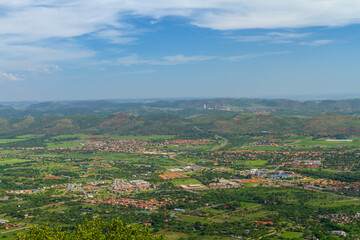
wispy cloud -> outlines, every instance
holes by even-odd
[[[326,45],[331,43],[335,41],[334,40],[325,39],[321,40],[316,40],[304,42],[299,43],[302,45],[317,46]]]
[[[128,66],[141,64],[144,65],[160,65],[164,66],[185,64],[189,63],[205,61],[213,60],[222,61],[239,61],[251,59],[266,56],[272,55],[276,55],[289,54],[289,51],[280,51],[278,52],[273,52],[255,53],[240,55],[228,56],[224,57],[220,56],[185,56],[181,54],[176,55],[172,56],[167,56],[156,59],[141,58],[135,54],[128,56],[119,58],[115,61],[103,61],[98,64],[112,64]]]
[[[251,35],[231,36],[226,36],[226,38],[234,40],[238,42],[261,42],[280,43],[290,43],[296,40],[305,38],[311,35],[311,33],[303,33],[283,32],[271,32],[261,35]]]
[[[0,34],[20,34],[39,39],[54,37],[75,37],[106,29],[127,30],[132,26],[126,23],[126,18],[143,16],[152,18],[152,22],[167,16],[179,16],[189,18],[192,24],[203,27],[221,30],[250,29],[257,28],[267,29],[288,28],[296,28],[316,26],[340,26],[350,24],[359,23],[360,19],[359,11],[360,7],[360,2],[356,0],[339,1],[335,0],[294,0],[290,1],[274,0],[270,3],[266,0],[255,0],[251,1],[245,0],[175,0],[171,1],[163,0],[155,0],[149,1],[137,0],[123,1],[120,5],[117,0],[94,0],[90,1],[76,0],[70,1],[54,0],[50,2],[42,0],[20,0],[14,1],[1,2],[0,7],[8,12],[0,17]]]
[[[257,53],[241,55],[226,57],[219,58],[219,59],[227,61],[239,61],[251,59],[267,56],[274,55],[278,55],[289,54],[292,52],[286,51],[282,51],[278,52],[271,52]]]
[[[210,60],[215,58],[211,56],[185,56],[180,54],[178,55],[170,56],[166,56],[159,59],[153,60],[155,59],[149,59],[141,58],[134,54],[129,56],[124,57],[116,59],[116,64],[128,66],[133,65],[139,64],[158,65],[174,65],[185,64],[191,62],[196,62]]]
[[[55,65],[56,66],[45,68],[29,68],[28,71],[36,74],[37,73],[45,73],[50,74],[55,73],[60,71],[64,71],[59,66]]]
[[[128,36],[128,34],[131,35],[129,34],[131,33],[126,33],[122,31],[111,29],[107,30],[103,30],[95,33],[91,36],[95,36],[93,37],[104,39],[111,43],[118,44],[127,44],[136,42],[137,38]]]
[[[1,72],[0,75],[0,82],[5,81],[18,81],[22,80],[22,79],[18,77],[11,73],[9,73]]]
[[[221,30],[258,29],[288,29],[318,26],[341,26],[360,23],[360,1],[356,0],[294,0],[290,1],[280,0],[251,0],[153,0],[149,1],[139,0],[131,0],[119,2],[118,0],[93,0],[89,1],[79,0],[66,1],[62,0],[14,0],[14,1],[0,1],[0,10],[4,13],[0,15],[0,58],[7,61],[0,60],[0,66],[7,71],[46,67],[50,64],[59,64],[63,61],[74,61],[74,59],[86,59],[91,57],[95,54],[89,45],[85,45],[82,38],[94,38],[107,41],[112,44],[128,44],[136,41],[136,35],[140,30],[128,20],[141,18],[148,19],[149,23],[158,22],[169,16],[181,17],[188,20],[190,24],[200,27]],[[304,37],[303,33],[286,33],[277,31],[261,36],[238,36],[235,40],[244,42],[255,41],[287,42]],[[119,59],[119,61],[140,62],[156,65],[169,65],[192,61],[198,61],[202,59],[189,59],[183,56],[151,62],[145,59],[139,59],[130,56],[126,59]],[[320,45],[325,43],[317,41],[307,45]]]

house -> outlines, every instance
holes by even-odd
[[[140,211],[140,214],[146,215],[150,215],[153,214],[149,211]]]
[[[343,231],[332,231],[332,235],[333,234],[341,236],[346,237],[346,233]]]
[[[179,212],[185,213],[186,212],[185,209],[183,209],[175,208],[174,211]]]
[[[0,201],[6,201],[10,199],[10,197],[9,196],[5,196],[1,198],[0,197]]]

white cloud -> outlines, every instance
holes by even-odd
[[[118,58],[115,62],[115,64],[128,66],[133,65],[139,64],[158,65],[174,65],[185,64],[190,62],[194,62],[203,61],[214,59],[214,57],[208,56],[186,56],[182,55],[166,56],[159,59],[158,60],[141,58],[134,54],[135,55],[125,56],[127,57]]]
[[[220,30],[259,29],[279,29],[300,28],[318,26],[340,26],[360,23],[360,0],[234,0],[154,0],[148,1],[138,0],[12,0],[10,1],[0,1],[0,60],[0,65],[3,69],[10,70],[14,69],[21,70],[31,68],[45,68],[50,64],[59,64],[63,61],[88,58],[94,55],[94,51],[86,49],[79,37],[88,37],[102,39],[114,44],[126,44],[136,41],[135,35],[140,31],[137,27],[129,24],[129,19],[146,17],[151,23],[159,21],[168,16],[177,16],[188,20],[190,24],[201,27]],[[296,33],[283,33],[275,32],[264,36],[241,36],[236,39],[240,41],[269,41],[288,42],[303,36]],[[141,62],[156,65],[169,65],[192,61],[199,61],[199,59],[188,59],[184,55],[152,62],[147,60],[130,57],[118,61]],[[307,45],[321,45],[325,42],[314,42]],[[68,45],[67,42],[76,43]]]
[[[214,57],[210,56],[189,56],[189,57],[179,54],[180,55],[169,56],[163,57],[163,61],[159,61],[160,65],[171,65],[182,64],[190,62],[204,61],[214,59]]]
[[[318,26],[341,26],[360,22],[360,2],[357,0],[348,0],[346,1],[336,0],[252,0],[236,0],[232,1],[217,1],[218,3],[223,2],[223,6],[220,6],[216,9],[209,9],[194,17],[193,24],[198,26],[221,30],[250,29],[260,28],[265,29],[290,28],[298,28]],[[232,2],[232,4],[226,4],[225,2]]]
[[[126,44],[135,42],[137,39],[134,37],[128,37],[126,33],[122,31],[111,29],[107,30],[103,30],[95,33],[92,35],[95,37],[104,39],[110,42],[110,43],[121,44]]]
[[[57,43],[58,42],[44,44],[40,43],[29,44],[25,43],[19,43],[13,44],[6,42],[0,42],[0,64],[1,68],[10,71],[21,71],[33,68],[34,69],[44,69],[59,64],[59,62],[70,61],[74,61],[94,56],[95,52],[91,50],[85,49],[79,45],[70,43],[63,42]]]
[[[18,77],[11,73],[9,73],[1,72],[0,75],[0,81],[18,81],[22,80],[22,79]]]
[[[317,46],[326,45],[331,43],[334,42],[333,40],[325,39],[321,40],[316,40],[304,42],[299,43],[302,45]]]
[[[234,36],[228,36],[225,38],[236,40],[234,41],[241,42],[262,42],[281,43],[290,43],[294,41],[294,40],[301,39],[307,37],[311,35],[311,33],[304,33],[284,32],[270,32],[263,35],[254,35]]]
[[[215,56],[186,56],[179,54],[178,55],[161,57],[160,59],[148,59],[139,57],[135,54],[128,56],[119,58],[115,61],[109,62],[111,61],[105,61],[97,63],[99,64],[106,64],[121,65],[128,66],[141,64],[146,65],[175,65],[186,64],[192,62],[196,62],[212,60],[229,61],[238,61],[251,59],[266,56],[273,55],[277,55],[288,54],[291,52],[285,51],[281,51],[277,52],[272,52],[256,53],[241,55],[229,56],[225,57]]]
[[[43,73],[52,74],[60,71],[64,71],[59,66],[55,65],[56,66],[45,68],[29,68],[28,71],[33,73],[35,74],[39,73]]]
[[[350,24],[360,23],[360,1],[356,0],[260,0],[171,0],[153,0],[149,1],[139,0],[127,0],[119,2],[118,0],[78,0],[68,1],[60,0],[44,1],[18,0],[12,3],[14,0],[0,3],[0,8],[6,9],[6,14],[0,15],[0,34],[20,35],[33,40],[57,37],[74,37],[105,30],[104,34],[114,35],[129,29],[130,25],[126,23],[126,19],[133,17],[149,17],[155,20],[168,16],[179,16],[187,18],[195,25],[203,27],[221,30],[228,30],[262,28],[266,29],[310,27],[315,26],[340,26]],[[115,32],[105,32],[115,28]]]
[[[289,54],[292,52],[286,51],[282,51],[278,52],[272,52],[256,53],[241,55],[239,55],[227,57],[218,58],[221,60],[230,61],[240,61],[245,60],[262,57],[264,56],[277,55]]]

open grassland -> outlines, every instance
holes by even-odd
[[[53,143],[47,143],[47,148],[64,148],[75,147],[79,147],[81,142],[83,141],[75,140],[77,141],[64,141]]]
[[[4,158],[6,159],[0,159],[0,166],[3,165],[12,165],[20,163],[24,163],[29,162],[34,160],[26,159],[15,159],[17,158],[12,159],[8,159]]]
[[[24,139],[0,139],[0,144],[11,143],[16,142],[20,142],[26,140]]]
[[[331,137],[327,138],[318,138],[293,135],[293,136],[272,140],[276,145],[261,144],[262,141],[266,141],[270,140],[266,137],[250,137],[236,145],[231,148],[233,150],[243,150],[266,151],[285,151],[291,148],[306,149],[310,148],[311,149],[316,147],[325,148],[350,147],[360,147],[360,137],[349,137],[348,139],[354,140],[352,142],[338,141],[327,141],[328,139],[332,139]],[[251,143],[257,143],[255,144],[249,144]]]
[[[312,147],[319,146],[327,148],[334,148],[339,146],[356,147],[360,147],[360,141],[347,142],[339,141],[325,141],[328,139],[323,138],[319,139],[307,138],[303,138],[305,139],[300,139],[291,143],[289,143],[290,146],[305,147]]]
[[[280,236],[286,239],[300,239],[303,235],[303,233],[296,232],[292,232],[284,231],[279,233],[282,235]]]
[[[38,138],[43,137],[46,135],[44,134],[27,134],[25,135],[18,136],[15,138],[22,139],[27,139]]]
[[[170,181],[175,185],[180,185],[195,184],[201,184],[198,180],[190,178],[180,178],[178,179],[174,179]]]
[[[141,136],[134,136],[130,135],[126,136],[113,135],[108,138],[111,140],[166,140],[175,138],[175,135],[159,135]]]
[[[283,147],[281,146],[244,146],[239,149],[243,150],[247,150],[262,151],[279,151],[283,150]]]
[[[55,139],[68,139],[75,138],[82,139],[86,139],[90,137],[89,135],[81,134],[69,134],[65,135],[58,135],[50,138]]]

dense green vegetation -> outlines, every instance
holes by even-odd
[[[87,219],[81,224],[76,227],[74,233],[64,231],[60,228],[55,227],[51,228],[47,225],[41,227],[33,226],[25,233],[19,233],[18,236],[20,240],[44,240],[48,239],[57,240],[64,240],[68,239],[81,240],[94,239],[103,240],[159,240],[164,239],[164,237],[155,235],[153,236],[150,235],[150,229],[145,228],[137,226],[132,226],[130,225],[124,226],[122,222],[118,219],[114,219],[109,223],[98,218],[93,219],[95,220],[89,221]]]
[[[114,102],[91,102],[100,113],[106,108],[106,114],[94,114],[86,111],[91,106],[88,102],[68,103],[44,103],[26,107],[39,114],[6,118],[0,118],[0,218],[6,223],[0,224],[0,238],[15,239],[123,239],[131,239],[130,232],[134,239],[163,239],[155,233],[164,233],[167,239],[339,239],[341,234],[347,234],[346,239],[358,239],[360,226],[360,124],[358,116],[333,111],[346,107],[357,109],[357,101],[329,102],[302,102],[283,100],[216,99],[212,100],[177,101],[125,104],[128,111],[116,112],[121,104]],[[253,108],[264,109],[268,112],[251,113]],[[76,112],[82,114],[70,115],[75,107],[82,109]],[[141,114],[133,108],[143,109],[148,114]],[[67,114],[57,116],[65,107]],[[204,104],[216,109],[202,109]],[[290,109],[287,114],[278,114],[285,109]],[[229,106],[235,111],[220,108]],[[313,115],[321,111],[328,114]]]
[[[158,114],[142,115],[138,116],[129,114],[107,115],[81,115],[58,117],[52,116],[36,117],[14,118],[5,118],[1,119],[0,130],[0,144],[17,143],[20,145],[32,145],[24,139],[15,139],[15,136],[29,134],[44,134],[48,135],[63,134],[90,134],[97,135],[101,134],[136,135],[185,135],[193,137],[212,134],[216,133],[229,135],[234,134],[256,134],[260,133],[277,134],[294,134],[318,136],[338,137],[339,138],[346,136],[360,136],[360,118],[357,116],[335,115],[322,115],[312,118],[277,116],[266,114],[243,114],[209,115],[204,115],[189,119],[169,114]],[[31,138],[41,140],[41,135],[35,135]]]
[[[58,115],[98,114],[115,114],[121,112],[136,114],[171,113],[180,115],[184,117],[195,116],[201,114],[211,115],[216,114],[228,114],[221,108],[229,108],[233,112],[253,112],[258,110],[270,112],[275,115],[308,116],[314,116],[326,113],[333,113],[348,114],[359,113],[360,109],[360,99],[342,100],[306,101],[298,101],[286,99],[243,99],[219,98],[217,99],[177,100],[165,100],[145,102],[138,101],[136,102],[106,101],[102,100],[94,101],[54,102],[12,104],[0,105],[0,116],[5,117],[41,116]],[[205,104],[211,111],[203,109]],[[4,124],[0,122],[0,126]]]

